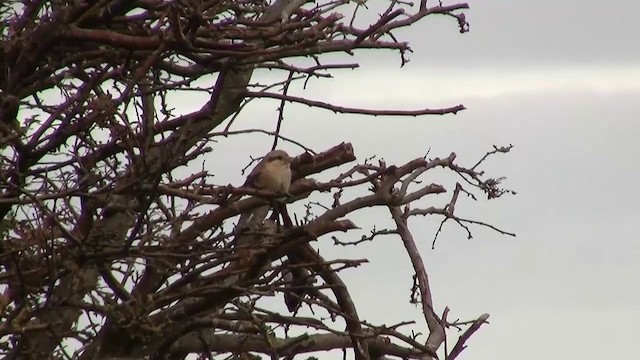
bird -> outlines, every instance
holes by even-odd
[[[292,159],[284,150],[275,149],[269,152],[263,158],[254,168],[248,176],[243,186],[270,191],[290,197],[289,191],[292,175],[290,166]],[[241,231],[246,227],[251,225],[260,223],[266,216],[270,206],[262,206],[248,213],[242,214],[236,228]],[[235,201],[242,196],[235,196],[230,198],[230,201]],[[277,206],[272,207],[277,210]]]
[[[277,149],[272,151],[265,155],[263,159],[257,164],[248,176],[244,186],[254,187],[259,189],[268,190],[288,195],[292,175],[290,166],[292,159],[284,150]]]

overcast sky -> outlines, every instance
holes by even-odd
[[[640,118],[640,33],[637,27],[639,1],[572,1],[472,0],[467,14],[472,32],[460,36],[452,18],[432,18],[400,35],[412,43],[411,63],[400,69],[397,54],[357,53],[362,69],[334,73],[337,79],[316,81],[302,95],[347,106],[414,109],[464,104],[469,109],[456,116],[401,119],[340,115],[293,105],[287,108],[283,134],[297,138],[320,152],[342,141],[352,142],[360,159],[376,154],[391,163],[402,163],[425,154],[430,147],[432,156],[446,156],[455,150],[462,164],[472,164],[494,145],[516,145],[512,153],[490,159],[485,168],[492,176],[508,176],[505,185],[519,192],[517,196],[478,204],[464,202],[464,214],[517,233],[516,239],[478,228],[472,241],[455,225],[447,225],[434,250],[429,249],[438,221],[417,219],[411,223],[429,271],[437,312],[449,305],[452,318],[472,318],[487,312],[491,322],[474,335],[461,359],[496,360],[582,359],[587,360],[640,358],[637,324],[640,319],[640,238],[636,230],[640,222],[639,158]],[[334,248],[328,238],[317,243],[326,257],[368,257],[372,263],[344,275],[360,308],[360,315],[378,324],[422,319],[419,309],[407,304],[411,282],[409,261],[398,238],[388,238],[353,249]],[[274,129],[277,102],[268,101],[248,108],[237,128],[260,127]],[[220,143],[215,147],[222,155],[235,148],[258,156],[269,149],[270,140],[265,138],[240,144]],[[220,167],[216,177],[220,183],[242,182],[238,171],[248,160],[245,154],[235,167]],[[388,213],[380,211],[355,218],[359,225],[389,224]],[[206,161],[218,167],[221,159],[215,154]],[[283,146],[295,154],[302,152],[291,145]]]

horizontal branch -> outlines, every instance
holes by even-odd
[[[63,33],[63,38],[75,41],[87,41],[110,45],[112,46],[138,50],[155,50],[161,45],[162,40],[158,35],[148,36],[139,36],[129,35],[107,30],[91,29],[84,29],[73,26]]]
[[[311,107],[315,107],[329,110],[335,113],[352,114],[359,114],[377,116],[410,116],[433,115],[457,114],[457,112],[467,109],[463,105],[459,105],[447,108],[410,110],[381,110],[357,108],[346,107],[335,105],[320,101],[312,100],[306,98],[267,92],[259,92],[247,91],[245,96],[252,98],[267,98],[274,99],[307,105]]]
[[[169,351],[171,355],[178,355],[182,356],[191,353],[232,352],[236,353],[249,352],[256,352],[270,354],[274,352],[281,357],[312,352],[352,348],[351,338],[347,335],[329,334],[304,335],[297,337],[284,339],[271,337],[268,342],[263,335],[248,336],[225,334],[215,334],[211,331],[189,334],[176,341]],[[392,343],[385,337],[380,336],[369,338],[365,340],[367,347],[376,349],[376,353],[380,353],[404,358],[419,358],[426,355],[422,352],[411,348],[406,348]]]

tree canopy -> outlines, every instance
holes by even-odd
[[[445,157],[421,157],[399,164],[357,159],[352,145],[344,142],[318,152],[280,134],[283,108],[293,102],[336,112],[381,116],[418,116],[456,114],[463,106],[409,110],[350,108],[289,93],[289,84],[327,78],[344,69],[358,69],[358,64],[337,61],[328,54],[343,52],[357,58],[362,52],[397,51],[402,66],[412,48],[396,33],[435,16],[448,16],[463,33],[470,29],[464,15],[465,3],[443,4],[437,1],[368,3],[364,1],[248,0],[31,0],[0,3],[0,240],[0,353],[10,359],[182,359],[193,353],[203,358],[219,357],[248,358],[259,356],[289,359],[301,354],[336,349],[352,352],[356,359],[375,359],[387,356],[406,358],[456,358],[468,338],[489,318],[485,313],[470,321],[448,321],[447,310],[434,309],[426,270],[408,224],[409,217],[438,216],[444,222],[455,222],[471,234],[471,226],[487,226],[505,235],[511,234],[480,221],[458,217],[455,210],[459,196],[496,198],[511,191],[500,188],[501,177],[488,177],[480,168],[487,156],[510,151],[511,147],[495,147],[472,165],[457,164],[455,152]],[[315,241],[331,241],[331,233],[356,229],[349,215],[367,207],[393,219],[394,229],[373,229],[370,236],[338,242],[334,246],[356,245],[388,234],[400,237],[415,272],[411,299],[420,305],[428,328],[424,337],[402,331],[414,319],[399,319],[397,324],[381,327],[362,318],[339,271],[361,265],[366,259],[326,259],[312,247]],[[291,162],[293,182],[285,202],[309,207],[312,194],[330,194],[321,214],[292,214],[272,192],[249,187],[215,183],[210,166],[185,177],[177,176],[176,168],[207,158],[212,140],[258,131],[273,137],[275,147],[285,141],[300,149]],[[231,129],[247,103],[267,98],[280,101],[275,129]],[[235,218],[267,205],[282,208],[289,222],[266,220],[242,235],[233,231]],[[263,306],[262,299],[297,292],[311,315],[289,314]],[[174,102],[182,95],[196,92],[207,98],[190,112],[177,113]],[[437,168],[447,170],[461,179],[451,184],[430,183],[423,177]],[[261,68],[283,73],[285,80],[266,84],[255,83],[254,73]],[[311,179],[312,175],[343,166],[344,170],[326,183]],[[449,191],[448,201],[425,207],[411,205]],[[455,344],[443,349],[449,328],[466,329]],[[294,284],[285,274],[303,269],[307,282]],[[358,196],[344,195],[343,189],[361,189]],[[241,247],[239,236],[251,237]]]

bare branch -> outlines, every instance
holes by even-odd
[[[250,91],[246,93],[246,97],[261,98],[266,98],[277,99],[307,105],[311,107],[322,108],[336,113],[353,114],[360,114],[376,116],[409,116],[432,115],[437,115],[454,114],[465,109],[464,105],[458,105],[450,108],[434,109],[408,110],[377,110],[357,108],[351,108],[334,105],[319,101],[310,100],[305,98],[285,95],[281,94],[265,92],[252,92]]]
[[[505,235],[514,235],[480,220],[457,217],[461,197],[494,199],[515,192],[502,188],[505,178],[488,176],[478,168],[493,154],[509,152],[513,146],[495,147],[470,168],[458,163],[455,153],[434,160],[423,157],[392,165],[372,157],[358,162],[353,147],[347,142],[318,153],[303,140],[286,136],[285,107],[293,103],[343,114],[408,117],[453,114],[465,109],[463,105],[409,110],[348,107],[302,96],[308,84],[360,69],[356,54],[389,50],[399,53],[403,66],[412,50],[402,31],[434,15],[444,15],[466,33],[465,3],[433,4],[396,1],[373,5],[358,1],[253,0],[179,1],[170,2],[151,0],[49,1],[0,2],[0,21],[7,26],[0,33],[0,291],[0,345],[0,354],[6,358],[141,359],[181,358],[185,356],[250,358],[253,351],[274,359],[336,349],[353,352],[356,360],[399,358],[434,358],[444,342],[444,354],[453,360],[487,317],[471,321],[447,321],[448,307],[440,320],[433,308],[427,273],[406,220],[413,215],[437,215],[443,217],[436,239],[446,221],[453,220],[471,236],[471,225],[485,226]],[[390,326],[372,324],[362,318],[342,270],[367,271],[365,256],[328,258],[317,253],[315,241],[340,246],[379,242],[389,236],[400,236],[417,275],[411,301],[419,297],[429,329],[426,345],[421,335],[400,331],[412,321],[399,320]],[[246,133],[272,137],[272,148],[289,145],[301,149],[289,165],[293,180],[286,193],[271,192],[250,181],[233,184],[219,183],[219,164],[208,157],[212,152],[234,162],[243,156],[223,154],[219,141],[244,141]],[[275,128],[241,128],[246,107],[276,99]],[[390,211],[396,227],[377,226],[354,235],[353,213],[361,209]],[[469,327],[448,355],[445,329]],[[463,178],[459,183],[427,181],[436,168]],[[241,230],[234,229],[235,217],[257,213],[260,220]],[[310,177],[330,169],[340,173],[320,182]],[[331,53],[352,55],[355,60],[344,63]],[[436,195],[449,191],[452,197],[442,205]],[[278,305],[282,297],[291,314],[281,314]],[[310,311],[306,317],[297,312],[300,308]]]

